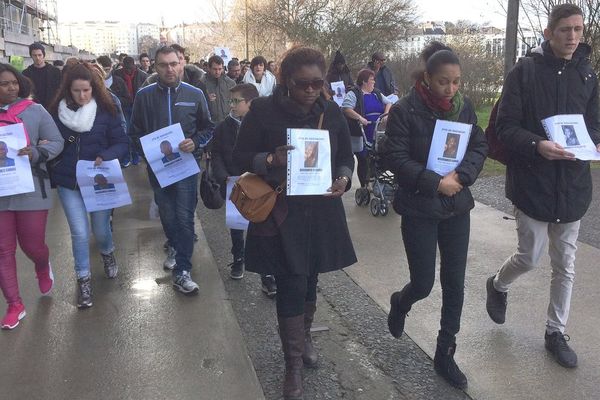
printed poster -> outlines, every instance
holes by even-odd
[[[27,155],[17,156],[19,150],[27,146],[27,141],[24,129],[23,123],[19,123],[0,127],[0,197],[32,192],[35,190],[29,157]]]
[[[307,129],[287,129],[287,144],[295,147],[288,151],[287,164],[287,195],[291,196],[298,195],[325,195],[332,184],[331,157],[331,150],[329,136],[329,131],[325,130]]]
[[[89,161],[81,160],[77,162],[76,169],[76,177],[85,206],[87,211],[90,212],[111,209],[131,204],[132,202],[127,184],[124,179],[119,161],[116,159],[109,161],[104,161],[98,166],[94,166],[94,161]]]
[[[441,120],[437,120],[435,127],[429,154],[426,169],[433,171],[442,176],[446,175],[455,169],[462,161],[466,152],[468,145],[472,128],[473,125],[456,122]]]
[[[238,210],[230,199],[233,187],[239,176],[230,176],[227,181],[226,194],[226,226],[231,229],[243,230],[247,230],[249,222],[240,214]]]
[[[579,114],[572,114],[568,115],[558,115],[542,120],[542,124],[546,132],[549,139],[559,144],[566,150],[574,154],[577,159],[582,160],[600,160],[600,155],[588,132],[583,115]]]
[[[333,100],[341,107],[346,94],[345,86],[343,81],[336,81],[338,82],[334,82],[330,83],[332,91],[333,91]]]
[[[198,165],[192,153],[185,153],[179,150],[179,145],[185,138],[180,124],[177,123],[141,137],[140,140],[144,154],[162,189],[163,188],[200,172]]]
[[[214,47],[214,54],[222,58],[224,62],[225,67],[226,67],[228,62],[232,59],[230,49],[227,47]]]

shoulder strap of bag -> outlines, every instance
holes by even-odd
[[[317,129],[322,129],[322,126],[324,118],[324,112],[320,115],[318,124]]]

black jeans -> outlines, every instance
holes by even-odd
[[[230,232],[232,244],[231,252],[233,256],[234,261],[239,260],[244,258],[244,230],[230,229]]]
[[[440,339],[452,340],[459,331],[464,297],[464,284],[470,229],[470,212],[461,215],[442,220],[403,216],[401,226],[403,239],[408,261],[410,273],[410,282],[404,287],[400,307],[404,310],[409,310],[414,303],[427,297],[430,293],[435,282],[436,256],[436,247],[439,246],[441,260],[440,277],[442,292],[442,302]]]
[[[360,153],[355,153],[357,161],[357,174],[361,187],[366,187],[369,182],[369,178],[368,174],[369,170],[368,159],[365,151]]]
[[[317,294],[317,290],[318,274],[315,272],[312,276],[300,275],[276,275],[275,278],[277,286],[276,305],[278,317],[289,318],[300,315],[304,313],[305,302],[316,302]]]

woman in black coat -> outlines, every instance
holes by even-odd
[[[435,370],[453,386],[463,388],[467,387],[467,380],[452,358],[456,348],[455,337],[459,330],[464,294],[464,283],[470,228],[470,211],[475,205],[468,187],[474,183],[483,165],[488,150],[484,135],[478,125],[472,104],[459,93],[461,69],[457,56],[447,47],[438,42],[433,42],[421,53],[426,65],[425,71],[420,75],[411,91],[392,108],[386,131],[388,138],[384,148],[384,160],[388,168],[395,174],[399,187],[394,200],[394,208],[402,217],[402,235],[410,272],[410,282],[400,291],[392,294],[388,325],[391,334],[397,338],[401,336],[407,314],[414,303],[428,296],[434,284],[435,276],[436,250],[439,245],[441,260],[440,276],[442,289],[442,304],[441,327],[438,336],[434,364]],[[437,119],[472,124],[472,129],[465,155],[455,169],[446,175],[442,176],[426,168],[430,148]]]
[[[246,268],[252,272],[275,275],[278,288],[276,300],[280,335],[285,359],[286,370],[283,390],[285,399],[303,399],[302,378],[302,366],[316,366],[317,356],[311,342],[310,329],[316,308],[316,290],[318,273],[341,269],[357,262],[347,225],[341,197],[349,188],[354,164],[347,124],[338,106],[321,95],[324,84],[325,62],[322,53],[309,48],[297,47],[287,53],[280,65],[280,83],[271,96],[254,100],[241,125],[233,154],[234,161],[241,169],[258,174],[274,188],[286,181],[287,150],[287,128],[317,128],[322,115],[322,128],[329,131],[331,150],[332,185],[329,194],[324,196],[286,196],[285,192],[280,195],[270,216],[264,223],[250,223],[246,243]]]

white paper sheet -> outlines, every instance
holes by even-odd
[[[429,154],[426,169],[433,171],[440,175],[444,176],[456,169],[464,157],[467,149],[472,128],[473,125],[443,120],[437,120],[435,127]]]
[[[239,212],[233,203],[230,199],[233,187],[239,176],[232,176],[228,178],[226,190],[226,226],[231,229],[243,230],[247,230],[249,221],[244,218]]]
[[[333,100],[341,107],[346,94],[345,85],[343,81],[339,81],[335,82],[331,82],[330,84],[333,92]]]
[[[227,64],[231,59],[231,53],[229,48],[225,47],[214,47],[214,54],[221,57],[224,61],[224,65],[227,66]]]
[[[0,197],[31,192],[35,190],[30,162],[28,156],[18,156],[18,151],[27,146],[27,141],[23,125],[24,124],[20,123],[0,127]]]
[[[331,150],[329,136],[329,131],[325,130],[305,129],[287,129],[287,144],[296,147],[288,152],[287,161],[287,195],[291,196],[298,195],[325,195],[332,184],[331,157]]]
[[[111,209],[131,204],[132,203],[127,184],[124,179],[119,161],[115,159],[110,161],[104,161],[98,167],[94,166],[94,161],[78,160],[76,167],[76,175],[81,194],[87,211],[90,212]]]
[[[161,187],[162,188],[184,179],[200,172],[198,165],[194,157],[191,153],[185,153],[179,150],[179,145],[185,138],[180,124],[177,123],[141,137],[140,140],[145,156]]]
[[[399,99],[398,95],[394,94],[390,94],[392,95],[387,96],[387,99],[393,104],[394,104],[399,101]]]
[[[577,159],[582,160],[600,160],[600,153],[597,151],[596,146],[591,139],[582,114],[568,114],[566,115],[558,115],[542,120],[542,124],[546,132],[549,139],[557,143],[563,147],[568,151],[574,154]]]

